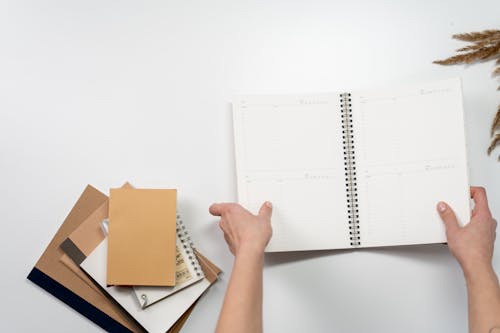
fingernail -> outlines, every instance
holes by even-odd
[[[265,204],[268,208],[272,208],[272,203],[268,201],[266,201]]]
[[[446,204],[442,202],[439,202],[438,205],[438,210],[441,214],[442,213],[446,211]]]

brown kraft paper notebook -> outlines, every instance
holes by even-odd
[[[88,185],[71,211],[28,276],[29,279],[82,314],[107,331],[121,331],[144,332],[122,309],[117,307],[99,291],[91,287],[70,269],[59,260],[65,254],[59,246],[67,236],[77,228],[82,222],[107,201],[107,196]]]
[[[166,189],[121,189],[110,189],[109,208],[109,225],[107,271],[107,285],[142,286],[175,286],[176,222],[176,190]]]

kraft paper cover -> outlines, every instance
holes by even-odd
[[[109,210],[109,224],[107,272],[107,285],[114,285],[175,286],[176,209],[176,189],[110,189]]]
[[[102,293],[91,287],[70,269],[59,260],[64,253],[59,246],[64,239],[72,232],[88,217],[104,203],[107,199],[106,195],[89,185],[85,189],[67,217],[34,267],[62,285],[67,289],[85,300],[97,309],[103,312],[133,332],[142,332],[143,330],[122,310],[113,305]],[[75,308],[79,313],[82,309]]]

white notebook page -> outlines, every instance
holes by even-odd
[[[367,91],[352,94],[352,104],[354,124],[355,155],[357,168],[357,181],[361,243],[362,247],[445,242],[444,228],[435,208],[438,201],[442,200],[447,202],[454,208],[458,218],[462,224],[468,222],[470,214],[463,111],[460,79],[453,79],[430,83],[410,88],[393,89],[381,91]]]
[[[233,100],[233,113],[238,190],[238,201],[255,214],[266,199],[273,203],[273,214],[272,219],[273,235],[266,252],[281,251],[345,248],[350,246],[348,231],[341,126],[339,94],[318,94],[314,95],[238,96]]]

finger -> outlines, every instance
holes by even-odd
[[[272,206],[271,202],[267,201],[265,202],[264,202],[260,209],[258,214],[260,218],[261,217],[267,219],[268,221],[271,217],[272,213]]]
[[[221,204],[214,203],[209,207],[209,211],[211,215],[216,216],[221,216],[222,212],[222,209]]]
[[[231,202],[228,202],[224,203],[215,203],[213,204],[209,207],[209,211],[212,215],[217,216],[221,216],[232,211],[234,212],[244,208],[239,205],[239,204]]]
[[[451,232],[451,234],[459,230],[460,227],[459,227],[457,219],[454,212],[453,211],[447,204],[443,202],[439,202],[437,206],[437,209],[440,216],[445,226],[447,235]]]
[[[220,216],[226,211],[231,204],[229,203],[213,203],[209,208],[209,212],[214,216]]]
[[[471,197],[474,201],[474,206],[473,213],[474,215],[480,213],[480,214],[484,214],[491,215],[488,204],[486,192],[484,188],[482,187],[470,187],[470,191]]]

